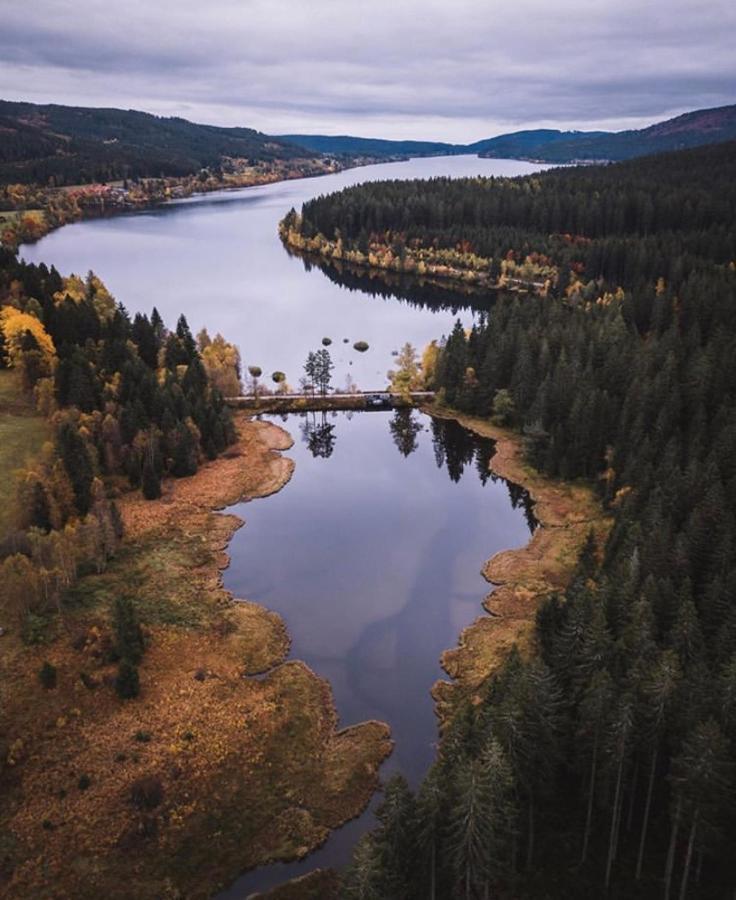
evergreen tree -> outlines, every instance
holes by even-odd
[[[439,769],[435,765],[424,779],[416,799],[416,824],[417,832],[416,841],[418,853],[422,864],[418,866],[420,885],[427,885],[425,893],[429,900],[438,900],[438,856],[442,843],[446,817],[444,792]]]
[[[121,659],[125,660],[135,665],[141,661],[144,651],[144,642],[142,630],[137,617],[134,604],[130,597],[126,595],[120,595],[115,599],[113,622],[116,652]]]
[[[376,813],[379,826],[373,841],[376,855],[381,871],[381,883],[382,897],[405,897],[410,893],[412,886],[412,874],[415,868],[414,851],[416,841],[414,799],[404,778],[398,775],[390,779],[384,790],[384,798]]]
[[[142,476],[142,488],[144,496],[147,500],[153,500],[158,499],[161,495],[161,479],[152,461],[147,454],[143,465]]]
[[[465,900],[469,900],[486,884],[490,871],[490,853],[492,842],[491,810],[492,794],[489,769],[480,760],[469,759],[457,767],[455,785],[456,799],[454,803],[448,838],[448,844],[452,857],[458,885]]]
[[[380,884],[381,870],[371,835],[364,835],[357,843],[353,851],[352,861],[343,874],[341,886],[341,896],[349,900],[385,900],[385,896],[381,891]]]
[[[92,501],[92,492],[93,470],[85,441],[79,434],[75,426],[70,423],[63,423],[58,432],[57,439],[59,451],[61,458],[74,491],[76,508],[82,516],[89,512]]]
[[[138,696],[140,691],[140,682],[138,669],[133,663],[124,658],[120,663],[115,683],[116,692],[121,699],[132,699]]]

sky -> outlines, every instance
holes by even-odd
[[[140,109],[220,125],[243,125],[273,134],[318,133],[467,142],[529,127],[619,130],[647,125],[685,111],[736,103],[736,4],[731,0],[370,0],[90,0],[0,0],[0,97],[13,100]]]

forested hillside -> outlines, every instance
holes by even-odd
[[[736,139],[736,104],[712,109],[698,110],[640,129],[633,129],[620,132],[559,132],[550,134],[542,131],[537,132],[539,139],[535,141],[533,132],[506,135],[478,144],[479,156],[500,157],[510,156],[560,163],[579,160],[618,161],[655,153],[683,149]]]
[[[382,244],[400,258],[405,248],[441,248],[479,257],[485,265],[546,267],[545,296],[502,294],[469,333],[458,324],[441,349],[433,384],[448,405],[523,431],[529,462],[550,475],[594,483],[616,520],[607,547],[587,546],[566,594],[549,597],[537,612],[536,651],[530,660],[514,652],[486,684],[481,700],[459,710],[443,738],[438,761],[415,797],[399,778],[388,786],[377,830],[359,845],[344,888],[347,897],[729,897],[736,887],[734,790],[736,741],[736,146],[731,144],[599,168],[565,169],[512,181],[483,179],[366,185],[305,205],[302,226],[353,247]]]
[[[480,140],[468,146],[468,149],[482,157],[499,158],[515,158],[538,159],[543,158],[545,152],[550,144],[560,141],[571,142],[585,137],[612,136],[611,132],[562,131],[555,129],[532,129],[503,134],[493,138]]]
[[[204,331],[196,343],[183,316],[170,333],[154,308],[151,318],[137,313],[132,320],[124,308],[117,304],[96,276],[62,278],[54,268],[24,264],[8,251],[0,250],[0,367],[11,367],[20,378],[19,388],[35,401],[38,411],[50,421],[53,439],[17,476],[17,497],[12,509],[10,533],[0,535],[0,609],[5,624],[16,627],[33,643],[79,574],[104,568],[122,533],[113,497],[122,490],[140,487],[147,499],[160,497],[162,476],[192,476],[204,458],[213,458],[234,440],[234,426],[222,396],[239,390],[239,361],[237,350],[218,336],[212,341]],[[3,460],[12,471],[24,463],[24,459]]]
[[[0,183],[32,183],[64,185],[142,177],[187,176],[205,168],[219,168],[226,159],[244,159],[253,163],[278,159],[286,160],[304,156],[303,150],[277,138],[273,138],[248,128],[225,128],[193,123],[180,118],[165,118],[134,110],[103,109],[0,101]]]
[[[45,186],[62,186],[140,178],[185,177],[206,169],[213,172],[230,171],[235,166],[282,162],[327,154],[345,159],[445,155],[476,153],[485,156],[564,162],[579,160],[620,160],[652,153],[736,139],[736,106],[699,110],[643,129],[614,133],[540,129],[516,132],[463,145],[439,141],[388,140],[362,137],[294,134],[273,137],[248,128],[227,128],[194,123],[177,117],[165,118],[134,110],[43,105],[0,100],[0,184],[39,184]]]
[[[483,157],[525,159],[556,163],[567,163],[581,160],[594,161],[619,161],[655,153],[689,148],[736,139],[736,105],[690,112],[645,128],[617,132],[545,129],[533,129],[507,133],[465,144],[454,144],[443,142],[390,140],[344,136],[290,134],[280,138],[313,151],[335,154],[361,154],[390,157],[477,154]]]

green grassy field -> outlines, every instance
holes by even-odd
[[[0,537],[11,526],[15,485],[14,471],[25,465],[26,461],[38,453],[44,443],[50,436],[50,429],[48,423],[36,413],[32,400],[22,395],[18,376],[14,372],[7,370],[0,370],[0,470],[4,474],[0,480]]]

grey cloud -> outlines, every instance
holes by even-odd
[[[553,8],[547,0],[376,0],[370,3],[355,0],[213,0],[207,3],[135,0],[113,6],[101,0],[36,0],[31,8],[11,0],[0,0],[0,82],[5,97],[38,101],[136,107],[218,123],[250,125],[266,131],[352,132],[378,136],[468,140],[488,136],[511,127],[630,127],[693,108],[736,101],[736,59],[730,38],[736,29],[736,9],[721,0],[709,0],[706,8],[692,0],[643,3],[639,0],[563,0]]]

